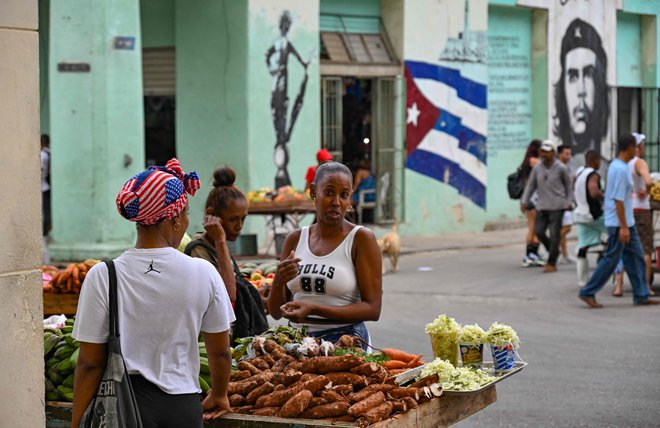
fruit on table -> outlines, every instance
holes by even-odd
[[[44,275],[49,275],[50,281],[43,286],[44,292],[61,293],[79,293],[85,278],[89,269],[101,261],[93,259],[88,259],[83,262],[77,263],[70,263],[63,271],[54,266],[48,265],[44,265],[41,269]]]

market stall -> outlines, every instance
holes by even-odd
[[[285,232],[300,228],[301,222],[304,217],[315,212],[315,206],[308,194],[299,192],[289,186],[286,186],[275,191],[268,188],[264,188],[258,191],[252,191],[245,194],[248,201],[248,215],[257,215],[265,217],[266,238],[265,249],[265,253],[269,254],[272,250],[277,254],[277,237]]]
[[[496,384],[521,371],[527,364],[515,359],[518,340],[517,336],[511,327],[496,323],[486,332],[475,325],[461,326],[444,314],[427,326],[435,359],[425,364],[422,355],[413,355],[401,350],[386,348],[365,352],[366,343],[352,336],[342,336],[335,344],[307,336],[305,330],[281,326],[273,327],[261,335],[237,340],[237,347],[232,349],[233,361],[228,393],[232,411],[218,420],[206,423],[205,427],[381,427],[424,428],[450,426],[497,401]],[[68,318],[60,328],[47,328],[44,332],[47,428],[68,426],[71,417],[72,385],[79,344],[71,337],[74,320]],[[201,369],[199,375],[200,388],[205,392],[210,389],[211,379],[205,345],[199,342]],[[493,351],[493,362],[483,360],[483,343],[489,343]]]

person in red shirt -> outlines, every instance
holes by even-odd
[[[317,152],[316,156],[318,164],[314,166],[310,166],[307,171],[305,179],[306,181],[305,192],[309,189],[315,178],[316,172],[319,166],[324,163],[333,160],[333,156],[327,149],[321,149]]]

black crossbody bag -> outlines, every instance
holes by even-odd
[[[143,428],[135,396],[121,351],[119,337],[118,303],[117,290],[117,276],[113,261],[105,261],[108,268],[109,280],[109,328],[108,351],[106,368],[97,392],[82,416],[79,428]]]

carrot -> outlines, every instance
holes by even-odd
[[[416,355],[414,359],[408,363],[406,367],[409,368],[414,368],[420,366],[418,365],[422,365],[421,359],[422,355],[420,354],[421,355]]]
[[[392,359],[392,360],[384,362],[382,366],[389,370],[406,368],[408,363],[403,361],[399,360]]]
[[[397,375],[405,372],[409,370],[408,368],[401,368],[399,369],[395,369],[389,370],[389,373],[393,375]]]
[[[408,363],[415,359],[416,355],[407,353],[403,351],[391,348],[386,348],[381,350],[383,354],[385,354],[390,360],[394,360],[403,361]]]

